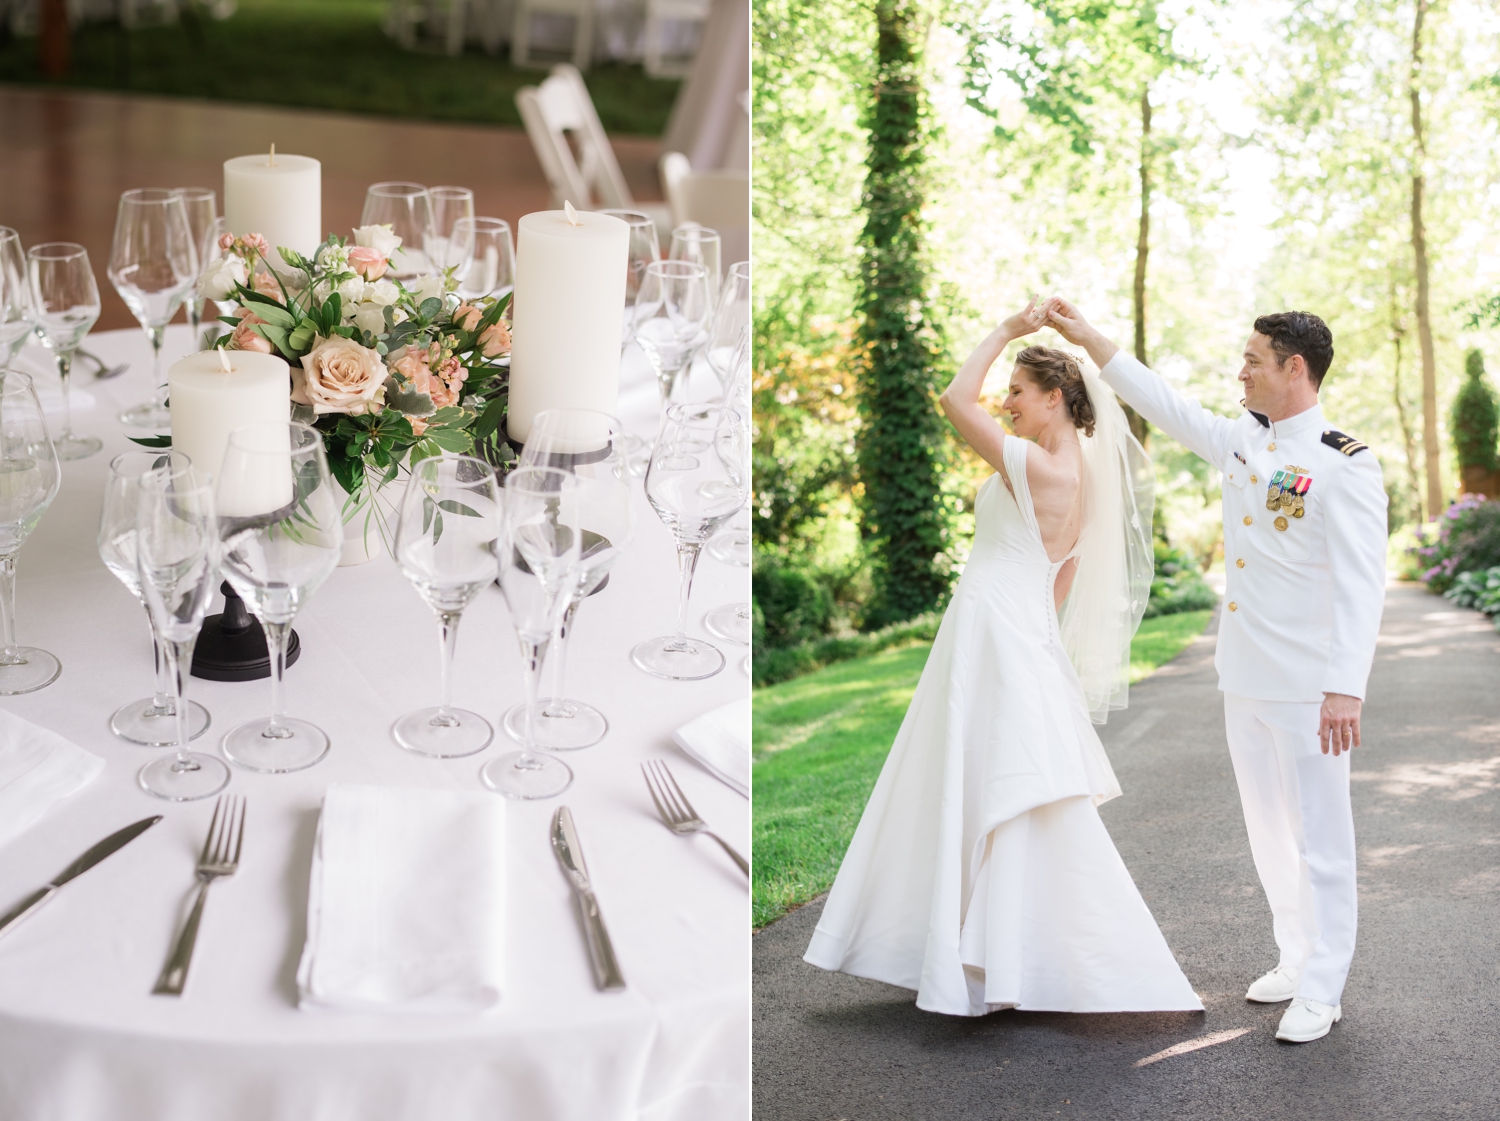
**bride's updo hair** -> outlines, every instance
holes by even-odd
[[[1097,419],[1078,363],[1072,355],[1064,351],[1033,345],[1022,350],[1016,358],[1016,363],[1044,393],[1056,389],[1061,391],[1064,404],[1076,428],[1082,429],[1085,435],[1092,437]]]

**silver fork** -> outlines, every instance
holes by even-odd
[[[745,874],[749,875],[749,866],[746,860],[720,837],[710,830],[688,801],[664,761],[651,760],[641,766],[652,798],[664,823],[675,833],[686,835],[703,833],[713,838],[731,857]]]
[[[207,837],[196,868],[196,875],[201,884],[194,905],[153,989],[154,994],[182,995],[192,957],[208,888],[215,878],[231,876],[238,867],[244,830],[245,802],[243,798],[221,796],[216,802]]]
[[[129,363],[121,363],[111,367],[107,367],[103,360],[92,353],[80,348],[76,354],[94,363],[98,367],[94,376],[95,380],[106,380],[121,375],[129,369]]]

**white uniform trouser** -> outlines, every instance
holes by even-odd
[[[1271,909],[1281,965],[1301,970],[1297,995],[1332,1005],[1339,1005],[1354,951],[1357,917],[1355,840],[1349,791],[1350,753],[1322,755],[1318,739],[1320,703],[1254,700],[1225,693],[1226,731],[1254,861]]]

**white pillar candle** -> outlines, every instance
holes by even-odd
[[[226,488],[220,476],[230,433],[243,425],[289,421],[291,380],[287,363],[277,356],[248,351],[210,350],[189,355],[169,367],[168,380],[173,448],[187,455],[196,469],[207,472],[218,486],[217,496],[220,513],[241,516],[267,512],[291,501],[290,465],[284,461],[283,470],[255,478],[237,478]]]
[[[321,163],[314,158],[273,152],[267,154],[232,158],[224,162],[224,217],[228,230],[235,235],[258,233],[265,237],[271,248],[271,263],[279,269],[287,269],[276,250],[284,246],[310,257],[323,239],[321,215]]]
[[[508,432],[512,439],[524,442],[535,413],[547,408],[583,408],[613,414],[617,405],[621,341],[620,318],[625,296],[629,249],[629,226],[614,216],[588,212],[543,211],[522,216],[519,223],[513,302],[513,338],[510,374]]]

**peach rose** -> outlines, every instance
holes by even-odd
[[[453,311],[453,322],[464,330],[471,331],[475,329],[483,317],[483,309],[467,304],[462,304]]]
[[[379,353],[340,336],[329,338],[316,337],[313,349],[301,359],[301,368],[293,367],[291,401],[312,406],[317,414],[342,413],[356,415],[383,409],[384,387],[387,373]]]
[[[257,272],[253,279],[253,286],[255,291],[260,294],[280,301],[282,294],[280,286],[275,278],[266,272]]]
[[[250,329],[253,325],[267,322],[245,309],[242,309],[240,323],[234,328],[230,344],[232,349],[269,354],[273,349],[269,341]]]
[[[509,326],[501,319],[484,330],[479,337],[478,341],[482,354],[486,357],[493,358],[509,353],[511,346],[511,336]]]
[[[381,278],[387,270],[388,264],[386,257],[374,248],[358,246],[349,250],[347,258],[350,268],[367,282],[373,282]]]

